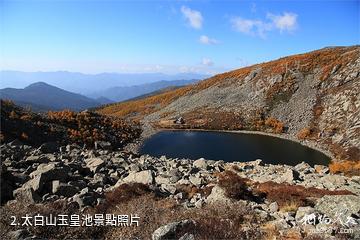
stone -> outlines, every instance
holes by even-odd
[[[279,210],[279,206],[278,206],[277,202],[274,202],[270,204],[269,207],[270,212],[277,212]]]
[[[37,168],[37,170],[33,171],[30,175],[30,177],[34,178],[35,177],[41,175],[44,180],[44,181],[48,181],[60,179],[65,180],[68,176],[68,172],[70,171],[70,167],[66,166],[58,166],[54,163],[49,163],[51,164],[40,164]]]
[[[95,141],[94,146],[95,144],[95,149],[110,150],[112,150],[112,144],[110,142],[104,141]]]
[[[16,199],[23,202],[28,203],[35,203],[41,200],[40,196],[37,194],[35,192],[32,188],[28,187],[22,187],[15,190],[14,190],[13,194],[15,198]]]
[[[44,143],[37,149],[40,151],[44,153],[51,153],[55,152],[59,150],[59,145],[55,142],[46,142],[48,143]]]
[[[201,199],[200,199],[196,201],[194,205],[195,205],[196,208],[202,208],[204,201]]]
[[[155,230],[152,235],[152,240],[157,240],[174,239],[174,238],[176,235],[176,233],[180,232],[182,229],[189,228],[195,225],[195,222],[191,220],[181,220],[183,221],[169,223],[169,224],[162,226]]]
[[[327,166],[319,165],[314,165],[314,168],[317,173],[322,174],[328,174],[330,171],[328,167]]]
[[[225,190],[219,186],[217,185],[215,185],[212,189],[212,190],[209,196],[207,197],[206,202],[211,204],[214,203],[223,203],[227,204],[232,202],[232,199],[228,198],[225,194]]]
[[[100,158],[90,158],[85,160],[86,164],[86,167],[90,169],[90,171],[95,172],[93,173],[98,172],[99,169],[105,165],[105,161]]]
[[[43,156],[30,156],[26,158],[25,161],[31,163],[47,163],[51,161],[47,158],[48,157]]]
[[[174,199],[179,200],[185,199],[184,198],[184,193],[180,192],[181,193],[178,193],[174,195]]]
[[[154,173],[150,170],[147,170],[143,171],[134,173],[130,173],[128,176],[121,180],[118,180],[127,183],[131,182],[140,183],[147,185],[153,184],[154,180]]]
[[[195,240],[195,238],[193,234],[185,233],[181,238],[180,236],[179,240]]]
[[[200,186],[203,182],[202,178],[195,176],[191,175],[189,178],[189,180],[192,184],[196,186]]]
[[[41,175],[36,175],[36,176],[25,183],[24,183],[23,187],[29,187],[33,189],[33,190],[37,192],[41,192],[42,191],[44,186],[46,182],[44,175],[40,174]]]
[[[24,144],[22,142],[17,139],[16,139],[12,141],[7,145],[12,146],[21,146]]]
[[[175,124],[184,124],[185,123],[185,119],[184,121],[183,117],[179,116],[181,117],[176,118],[174,121]]]
[[[307,163],[303,162],[298,164],[293,168],[298,172],[301,172],[305,174],[313,172],[315,170]]]
[[[306,207],[299,207],[296,212],[295,219],[297,222],[301,222],[301,221],[304,217],[305,216],[309,215],[315,212],[315,209],[312,207],[308,206]]]
[[[193,167],[194,167],[201,169],[205,169],[203,170],[207,169],[208,165],[208,164],[204,158],[201,158],[193,162]]]
[[[360,198],[359,196],[351,195],[326,195],[317,201],[317,202],[315,206],[315,210],[324,214],[333,219],[335,219],[339,213],[342,213],[341,217],[345,219],[353,214],[357,214],[360,210]]]
[[[164,184],[168,184],[170,183],[170,179],[168,177],[160,176],[156,176],[155,179],[156,184],[160,184],[158,185]]]
[[[175,186],[174,185],[166,184],[162,184],[161,187],[162,189],[173,195],[174,194],[175,194],[177,190]]]
[[[299,173],[297,171],[290,169],[286,169],[286,170],[281,176],[274,180],[277,181],[275,182],[281,183],[285,182],[291,184],[292,184],[294,180],[298,180],[299,178]]]
[[[17,230],[8,232],[7,235],[7,239],[12,240],[21,240],[26,239],[31,236],[30,235],[29,231],[26,229],[19,229]]]
[[[70,197],[76,194],[79,190],[76,186],[73,186],[69,184],[60,182],[59,180],[56,180],[52,182],[52,193],[54,193],[54,194],[66,197]]]

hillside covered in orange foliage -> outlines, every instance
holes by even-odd
[[[149,123],[153,126],[163,128],[184,128],[240,130],[251,130],[287,134],[295,139],[311,142],[332,153],[334,159],[356,161],[360,160],[360,136],[359,123],[360,101],[359,97],[360,87],[360,46],[351,46],[349,47],[330,47],[302,54],[294,55],[216,75],[191,86],[186,86],[178,89],[141,99],[113,104],[97,109],[98,113],[130,119],[140,120],[144,123]],[[184,124],[175,124],[174,120],[180,116],[184,119]]]

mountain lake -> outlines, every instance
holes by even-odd
[[[240,161],[238,162],[252,161],[258,159],[262,159],[264,163],[273,164],[280,164],[295,165],[303,161],[313,166],[316,164],[326,165],[330,162],[330,158],[321,152],[305,146],[299,143],[281,138],[266,135],[243,133],[226,132],[204,131],[176,131],[162,131],[157,133],[145,140],[140,149],[140,153],[158,157],[163,156],[174,158],[185,158],[194,159],[202,158],[214,160],[223,160],[226,162]]]

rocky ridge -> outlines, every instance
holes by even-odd
[[[125,183],[138,183],[146,185],[158,196],[175,200],[182,207],[188,209],[198,209],[210,204],[234,204],[240,202],[254,211],[262,220],[276,225],[279,231],[293,229],[302,234],[310,234],[309,226],[302,224],[303,216],[308,213],[326,214],[328,216],[334,216],[334,207],[341,203],[351,216],[359,223],[360,197],[360,180],[358,176],[351,177],[329,174],[329,169],[325,166],[318,166],[312,167],[304,162],[295,166],[263,164],[261,160],[243,163],[239,162],[226,163],[222,161],[179,159],[170,159],[165,156],[158,158],[145,155],[141,156],[123,151],[114,151],[100,147],[92,150],[86,149],[74,144],[60,147],[52,152],[47,151],[46,143],[37,148],[21,144],[18,140],[1,146],[2,160],[2,171],[1,175],[2,189],[2,202],[24,201],[30,204],[42,204],[64,200],[70,204],[75,204],[81,209],[91,208],[101,204],[105,201],[106,192],[110,192]],[[260,190],[270,182],[274,186],[279,189],[284,187],[289,188],[287,193],[291,197],[292,186],[296,187],[295,191],[314,191],[313,204],[300,206],[287,210],[283,203],[279,201],[274,201],[270,198],[271,194]],[[169,231],[175,231],[184,221],[156,230],[153,235],[153,239],[165,239]],[[226,192],[235,185],[237,177],[244,179],[252,184],[241,183],[241,193],[233,197]],[[221,184],[221,175],[230,173],[235,175],[230,185]],[[193,239],[190,233],[181,239]],[[190,194],[185,189],[190,187],[194,193]],[[311,226],[315,229],[317,225]],[[270,191],[279,191],[274,189]],[[329,238],[334,236],[330,234]]]

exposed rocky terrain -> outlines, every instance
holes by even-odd
[[[312,167],[305,163],[294,166],[262,164],[261,160],[244,163],[237,162],[227,163],[202,159],[197,160],[157,158],[149,156],[140,156],[127,152],[99,148],[90,150],[74,144],[60,147],[49,154],[46,143],[37,148],[25,145],[17,141],[1,145],[2,160],[1,189],[2,203],[7,203],[2,208],[2,215],[9,217],[11,206],[25,204],[23,210],[33,211],[34,206],[45,206],[59,202],[80,211],[97,210],[110,207],[109,195],[125,184],[139,184],[146,187],[158,198],[173,202],[179,211],[189,211],[180,216],[189,218],[180,220],[172,216],[173,223],[169,222],[163,226],[150,223],[153,233],[146,232],[142,234],[152,234],[152,239],[166,239],[175,237],[179,239],[192,239],[203,238],[196,229],[197,220],[202,227],[201,219],[192,215],[202,209],[203,213],[220,203],[222,207],[247,209],[247,213],[256,219],[249,222],[244,221],[244,225],[240,227],[241,231],[248,231],[247,239],[267,238],[270,230],[277,236],[288,236],[289,232],[298,239],[315,235],[328,239],[342,237],[360,236],[358,231],[360,203],[360,178],[329,174],[329,170],[325,165]],[[305,214],[314,213],[334,217],[334,208],[347,211],[343,217],[355,219],[350,228],[357,231],[350,234],[339,234],[332,231],[325,234],[315,234],[316,229],[322,226],[318,221],[315,225],[303,224]],[[9,219],[3,217],[1,223],[2,231],[11,231],[9,236],[23,234],[30,236],[45,237],[44,232],[37,232],[33,228],[9,227]],[[140,229],[136,232],[120,233],[134,238]],[[224,228],[217,233],[223,236],[228,229]],[[164,214],[171,214],[172,209],[167,209]],[[145,219],[140,219],[140,224],[146,225]],[[259,229],[255,232],[250,232],[251,228]],[[145,217],[143,212],[139,212],[140,216]],[[114,199],[121,199],[121,194]],[[132,187],[126,185],[125,190]],[[143,202],[139,206],[148,204]]]
[[[274,61],[258,64],[218,75],[200,82],[194,86],[186,87],[141,100],[125,103],[113,104],[98,111],[102,113],[130,118],[141,119],[145,126],[153,126],[165,128],[190,128],[226,130],[251,130],[284,134],[292,138],[316,143],[323,149],[331,152],[334,159],[360,161],[360,94],[360,46],[336,47],[326,48],[311,52],[282,58]],[[185,124],[174,124],[174,119],[180,116],[184,119]]]
[[[292,56],[214,76],[193,86],[189,86],[146,98],[108,106],[97,111],[104,114],[122,116],[125,120],[88,111],[77,113],[67,111],[36,114],[18,107],[10,102],[1,102],[1,211],[0,232],[7,239],[68,238],[103,239],[330,239],[351,239],[360,237],[360,178],[354,170],[351,174],[343,169],[360,169],[359,158],[359,87],[360,69],[359,46],[350,47],[328,48],[305,54]],[[224,130],[252,130],[279,134],[313,143],[330,152],[339,160],[352,160],[349,165],[338,167],[345,174],[333,174],[333,166],[310,165],[303,163],[293,166],[264,164],[260,159],[245,163],[216,161],[204,159],[177,159],[140,155],[128,150],[139,138],[141,132],[145,137],[160,128],[190,128]],[[10,225],[13,216],[20,220],[25,215],[91,214],[135,214],[140,217],[139,226],[120,227],[97,225],[91,227],[39,226]],[[137,123],[138,119],[142,123],[143,133]]]

